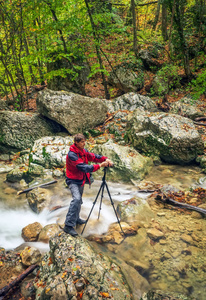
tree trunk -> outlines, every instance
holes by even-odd
[[[138,52],[137,41],[137,34],[136,19],[135,3],[135,1],[133,0],[131,0],[131,6],[132,16],[133,32],[133,50],[137,59],[138,56]]]
[[[110,99],[110,95],[107,86],[107,84],[103,70],[104,68],[102,60],[100,51],[99,40],[96,30],[95,24],[93,20],[92,14],[89,5],[88,0],[84,0],[88,13],[90,20],[92,28],[92,33],[94,38],[96,51],[101,71],[102,81],[103,79],[103,84],[105,92],[105,95],[106,99]]]
[[[156,11],[155,18],[153,24],[153,29],[155,32],[156,28],[158,22],[160,11],[160,0],[158,0],[157,8]]]
[[[162,6],[162,36],[164,41],[167,41],[168,40],[167,27],[168,23],[167,25],[167,7],[165,3],[163,1]]]
[[[180,9],[180,5],[179,1],[173,2],[172,4],[172,0],[169,1],[169,7],[172,14],[174,8],[174,21],[176,25],[177,29],[178,37],[179,35],[180,50],[182,54],[184,68],[185,74],[188,78],[190,78],[192,74],[190,69],[189,62],[189,57],[187,45],[184,34],[184,30],[182,22],[183,16],[181,13],[182,9]],[[175,8],[172,7],[175,6]]]

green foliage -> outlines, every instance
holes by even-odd
[[[141,67],[141,63],[135,59],[132,49],[132,24],[126,24],[126,17],[129,13],[131,0],[112,1],[92,0],[89,3],[95,26],[96,41],[94,41],[93,30],[84,0],[49,0],[45,1],[39,0],[3,0],[0,6],[0,77],[3,82],[0,86],[0,97],[14,91],[14,96],[23,95],[25,85],[38,84],[57,76],[64,77],[68,76],[74,80],[80,75],[81,63],[88,59],[91,63],[91,72],[90,77],[95,76],[102,72],[108,77],[108,68],[100,68],[97,58],[95,46],[103,48],[113,65],[127,61],[128,67],[136,71]],[[170,57],[175,61],[180,58],[184,64],[184,47],[190,44],[196,48],[196,56],[203,50],[206,44],[206,17],[206,7],[204,1],[193,1],[180,0],[176,2],[173,19],[171,23],[174,0],[162,0],[161,3],[167,4],[168,24],[172,23],[170,40],[170,44],[173,49],[172,56],[170,50]],[[158,50],[163,46],[160,25],[155,31],[152,26],[157,8],[156,3],[149,5],[138,6],[137,23],[137,40],[139,49],[152,44],[154,45],[150,50],[154,58],[158,58]],[[172,81],[166,69],[159,75],[165,78],[169,89],[178,83],[179,79],[176,75],[177,70],[171,69],[174,74]],[[61,67],[55,70],[48,70],[47,65],[58,60],[64,59],[71,63],[71,68],[65,68]],[[17,99],[15,106],[16,110],[23,109],[25,98]],[[193,89],[200,84],[201,78],[192,83]],[[104,66],[108,63],[102,52]],[[145,3],[136,1],[136,5]],[[52,57],[55,52],[57,57]],[[196,41],[194,45],[194,33]]]
[[[178,87],[180,83],[180,78],[178,74],[178,67],[173,65],[166,65],[162,67],[157,73],[160,80],[164,81],[167,85],[168,90],[170,90],[174,87]]]
[[[109,73],[105,68],[103,69],[100,68],[99,63],[94,63],[91,67],[91,71],[88,77],[90,78],[94,76],[96,74],[101,72],[102,73],[103,73],[108,76],[109,74]]]
[[[191,86],[192,93],[195,99],[199,99],[202,94],[206,95],[206,70],[205,70],[200,74],[198,75],[196,79],[192,79],[191,83],[190,84],[190,88]]]
[[[50,154],[46,152],[46,147],[43,147],[42,149],[42,153],[43,157],[45,160],[49,160],[51,155]]]

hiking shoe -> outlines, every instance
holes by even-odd
[[[66,226],[66,224],[63,230],[65,233],[69,234],[74,237],[78,235],[78,234],[73,227],[69,226]]]
[[[76,223],[76,224],[81,225],[85,224],[86,222],[87,221],[79,218]]]

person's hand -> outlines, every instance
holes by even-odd
[[[108,165],[109,165],[107,161],[105,161],[99,164],[100,168],[103,167],[108,167]]]
[[[110,159],[106,159],[106,162],[108,162],[108,166],[111,167],[114,165],[112,161]]]

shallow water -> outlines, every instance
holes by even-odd
[[[200,237],[200,233],[206,229],[205,223],[205,219],[195,221],[188,216],[182,215],[177,216],[175,213],[165,209],[165,217],[160,217],[158,221],[166,233],[166,240],[170,250],[166,246],[158,244],[151,245],[147,242],[143,243],[141,239],[145,238],[145,234],[146,228],[141,228],[136,236],[129,237],[120,245],[113,245],[113,250],[103,249],[108,255],[121,258],[128,263],[130,260],[137,260],[146,264],[148,263],[152,266],[144,276],[149,282],[152,288],[181,293],[195,299],[202,300],[206,299],[206,289],[204,281],[204,275],[206,270],[204,261],[206,253],[205,248],[193,247],[194,255],[185,255],[187,246],[181,239],[180,236],[189,227],[193,225],[199,226],[198,232],[193,233]],[[23,189],[17,185],[8,185],[5,181],[6,174],[0,174],[0,246],[8,250],[15,248],[25,242],[21,237],[21,231],[23,227],[34,222],[38,222],[44,225],[55,223],[63,224],[69,205],[71,198],[69,189],[65,187],[64,180],[58,180],[58,182],[46,188],[50,193],[52,201],[50,207],[39,214],[32,212],[28,205],[26,194],[17,196],[17,191]],[[93,209],[91,216],[84,232],[85,237],[91,234],[101,234],[107,231],[110,224],[117,221],[111,201],[105,189],[104,193],[103,202],[100,212],[100,197],[94,202],[102,181],[95,180],[90,190],[87,184],[84,191],[83,202],[81,213],[81,218],[87,218],[93,206]],[[206,177],[197,166],[186,166],[161,165],[153,168],[152,172],[144,179],[159,184],[170,184],[180,189],[189,189],[197,185],[206,188]],[[108,186],[115,206],[120,202],[131,198],[136,195],[142,198],[142,202],[146,201],[148,193],[139,193],[137,186],[108,182]],[[186,268],[187,274],[186,278],[178,277],[178,270],[182,265]],[[29,243],[46,252],[49,249],[47,244],[39,243]],[[177,224],[180,228],[180,231],[170,229]],[[180,251],[178,257],[173,257],[171,253]],[[63,207],[53,211],[50,210],[57,205]],[[164,251],[169,252],[167,259],[164,259]],[[98,219],[99,212],[101,217]]]
[[[17,185],[7,184],[5,181],[5,174],[0,174],[0,246],[8,250],[12,249],[25,242],[21,237],[21,232],[24,227],[31,223],[38,222],[43,226],[57,222],[63,225],[65,218],[71,199],[71,195],[69,189],[65,187],[64,180],[58,180],[58,182],[45,188],[49,191],[51,198],[51,203],[49,208],[44,210],[39,214],[34,213],[30,208],[27,202],[27,198],[26,194],[17,195],[18,190],[23,189]],[[86,219],[93,206],[93,210],[88,223],[84,232],[84,236],[96,233],[101,234],[107,231],[110,224],[117,221],[115,213],[110,199],[105,189],[101,209],[100,211],[100,202],[101,196],[97,197],[95,205],[94,201],[101,185],[101,181],[95,181],[91,189],[86,184],[84,189],[83,202],[81,212],[81,217]],[[133,186],[120,184],[108,183],[109,190],[111,194],[112,200],[116,206],[117,203],[124,200],[129,199],[133,196],[138,194],[137,188]],[[62,208],[55,210],[51,209],[57,206]],[[142,195],[143,199],[148,195]],[[45,249],[45,244],[41,246]],[[100,212],[100,218],[97,217]]]

